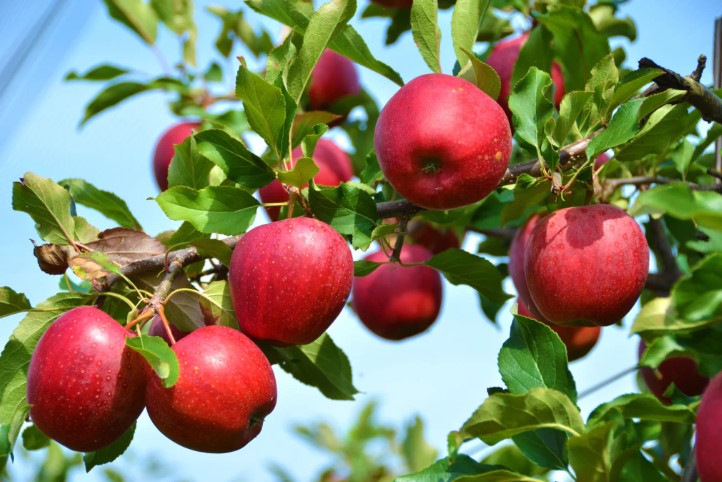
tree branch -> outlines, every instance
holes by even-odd
[[[662,221],[654,218],[650,216],[648,226],[648,236],[651,242],[651,246],[657,260],[658,268],[658,273],[649,275],[647,280],[646,287],[660,296],[668,296],[672,287],[682,274],[678,266]]]
[[[706,63],[706,56],[700,55],[698,59],[698,63],[693,73],[689,76],[683,76],[675,72],[660,66],[653,61],[645,57],[639,61],[639,68],[656,68],[662,70],[664,73],[654,79],[657,89],[651,93],[655,93],[670,89],[683,90],[687,92],[683,100],[695,107],[702,114],[702,118],[709,122],[714,121],[718,123],[722,123],[722,100],[714,92],[698,82]]]

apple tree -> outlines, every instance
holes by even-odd
[[[491,388],[461,427],[450,427],[446,453],[439,456],[422,444],[405,454],[407,472],[396,480],[520,481],[557,480],[561,471],[578,482],[692,480],[721,481],[722,371],[719,278],[722,267],[722,166],[718,157],[722,118],[720,91],[699,83],[707,59],[700,57],[690,75],[681,75],[644,57],[630,70],[624,49],[610,47],[611,37],[636,37],[634,21],[618,16],[618,0],[376,0],[372,3],[336,0],[316,6],[303,0],[248,0],[237,11],[211,7],[221,26],[214,44],[221,60],[202,67],[196,63],[197,30],[192,2],[105,0],[108,14],[153,49],[160,28],[179,36],[182,58],[160,77],[141,75],[132,68],[103,63],[84,73],[69,73],[66,80],[101,83],[101,91],[87,103],[82,124],[143,92],[161,91],[179,120],[159,140],[152,163],[160,191],[154,201],[179,228],[171,232],[146,231],[121,198],[82,179],[52,180],[30,171],[12,186],[13,209],[29,214],[43,243],[33,248],[42,272],[62,278],[60,292],[35,305],[11,287],[0,288],[0,316],[26,313],[0,354],[0,455],[5,464],[21,442],[27,450],[58,443],[81,453],[87,470],[120,457],[131,444],[136,419],[145,407],[156,427],[173,442],[201,452],[235,452],[262,434],[263,418],[273,411],[278,396],[272,364],[331,399],[355,398],[351,361],[325,332],[349,301],[362,322],[377,335],[394,341],[418,335],[434,323],[441,303],[441,278],[475,289],[485,316],[493,322],[512,296],[501,285],[511,276],[517,292],[509,338],[499,349],[498,368],[505,386]],[[641,307],[630,332],[641,337],[639,371],[651,393],[632,393],[604,402],[584,420],[577,403],[579,394],[567,364],[592,349],[603,327],[620,323],[637,302]],[[407,30],[430,73],[408,80],[372,52],[353,25],[370,17],[388,18],[386,44],[405,41]],[[357,69],[368,69],[398,84],[398,92],[383,106],[358,79]],[[450,9],[455,65],[441,65],[438,9]],[[97,211],[118,225],[102,232],[78,214],[82,208]],[[463,452],[470,440],[499,447],[481,461]],[[280,41],[250,20],[261,16],[286,27]],[[466,231],[484,235],[475,254],[459,248]],[[324,135],[331,129],[344,134],[352,147],[347,153]],[[528,30],[515,35],[510,17],[526,19]],[[272,221],[252,228],[262,206]],[[230,68],[236,84],[230,93],[222,81]],[[251,56],[265,69],[249,68]]]

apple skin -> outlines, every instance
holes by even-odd
[[[496,102],[474,85],[463,79],[443,74],[427,74],[415,78],[400,89],[389,101],[380,114],[374,133],[374,143],[380,167],[389,183],[403,196],[414,204],[429,209],[444,210],[471,204],[490,194],[497,186],[508,166],[511,149],[511,129],[503,111]]]
[[[407,229],[408,235],[413,243],[418,244],[426,248],[434,255],[452,248],[460,248],[461,244],[461,240],[455,231],[451,229],[441,227],[437,227],[425,222],[418,220],[413,220],[408,223]]]
[[[605,164],[610,160],[609,156],[604,153],[602,153],[595,159],[594,166],[594,170],[597,170]]]
[[[197,122],[182,122],[171,127],[165,131],[158,141],[155,148],[153,160],[153,168],[156,181],[161,191],[168,189],[168,175],[169,167],[175,152],[175,145],[182,143],[194,131],[199,131],[201,125]]]
[[[148,330],[148,336],[158,336],[162,338],[169,345],[171,345],[171,341],[159,316],[154,316],[151,321],[151,324]],[[176,342],[183,338],[189,334],[188,332],[184,332],[180,330],[171,323],[170,324],[170,328],[174,338]]]
[[[689,357],[680,356],[676,356],[667,359],[658,366],[656,371],[648,367],[641,367],[640,372],[646,385],[653,394],[661,401],[665,404],[671,404],[672,400],[662,395],[672,383],[682,392],[688,396],[696,396],[702,394],[710,380],[700,374],[695,360]],[[641,359],[646,347],[644,340],[641,340],[638,349],[638,358]]]
[[[702,396],[697,412],[695,456],[699,477],[702,482],[722,482],[722,464],[720,464],[720,447],[722,447],[722,373],[718,373],[709,383]]]
[[[369,275],[355,278],[352,293],[352,304],[353,308],[364,325],[377,335],[388,340],[401,340],[421,333],[428,329],[439,315],[442,298],[442,283],[440,275],[435,269],[425,266],[403,267],[397,264],[386,264],[379,267]],[[400,258],[403,263],[423,262],[432,256],[431,252],[419,245],[403,245]],[[368,261],[381,262],[388,261],[388,256],[382,250],[367,255],[364,259]]]
[[[361,93],[361,87],[357,70],[353,62],[347,58],[327,48],[322,54],[312,71],[308,90],[309,110],[329,110],[330,106],[344,97]]]
[[[145,388],[149,369],[144,359],[136,352],[126,347],[125,342],[128,333],[120,324],[107,314],[92,306],[82,306],[70,310],[59,317],[50,326],[40,339],[29,364],[27,380],[27,401],[31,406],[30,415],[36,426],[46,435],[72,450],[86,452],[96,451],[110,444],[126,432],[143,411]]]
[[[319,139],[314,150],[313,159],[319,168],[319,172],[314,177],[314,182],[319,185],[328,186],[337,186],[352,179],[353,175],[352,161],[347,153],[330,140],[324,139]],[[259,195],[262,203],[271,203],[288,202],[289,198],[288,193],[280,181],[276,179],[269,184],[259,189]],[[268,205],[265,209],[271,221],[277,221],[282,207]],[[293,165],[304,155],[300,146],[294,149],[292,153]]]
[[[530,313],[532,318],[542,321],[546,321],[533,303],[526,281],[525,274],[524,262],[527,244],[533,230],[542,218],[542,215],[533,215],[527,221],[515,234],[512,240],[509,251],[509,272],[520,299],[526,310]]]
[[[524,265],[525,279],[533,302],[542,316],[559,325],[607,326],[618,321],[628,313],[642,292],[647,278],[649,262],[649,248],[643,232],[634,219],[619,208],[609,205],[598,204],[589,206],[565,208],[548,215],[538,222],[528,239]]]
[[[255,340],[281,346],[310,343],[324,333],[342,310],[350,293],[353,276],[353,259],[346,241],[330,226],[316,219],[298,217],[259,226],[246,233],[234,249],[229,269],[229,284],[232,303],[242,331]]]
[[[512,122],[512,114],[508,106],[508,99],[512,91],[511,81],[515,65],[519,56],[522,47],[529,37],[529,33],[527,32],[515,38],[498,42],[494,47],[487,60],[486,63],[496,70],[501,82],[501,88],[497,101],[502,107],[507,116],[510,123]],[[560,66],[554,61],[551,68],[551,76],[554,86],[554,102],[558,108],[565,93],[563,77]]]
[[[247,337],[238,331],[228,327],[216,325],[202,327],[194,331],[173,346],[179,362],[179,376],[176,384],[170,388],[164,388],[159,378],[154,374],[149,378],[146,396],[147,411],[153,423],[166,437],[187,448],[201,452],[222,453],[234,451],[243,447],[260,433],[264,419],[275,407],[277,396],[276,382],[272,368],[261,350]]]
[[[556,325],[542,318],[535,316],[531,312],[521,299],[517,298],[517,308],[518,314],[544,323],[556,332],[566,347],[569,362],[575,361],[585,356],[591,351],[598,341],[601,334],[601,327],[598,326],[590,327],[583,326],[579,327],[568,327]]]

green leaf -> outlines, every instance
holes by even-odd
[[[551,41],[551,32],[542,26],[531,30],[527,39],[521,47],[516,63],[514,64],[511,82],[512,86],[516,85],[520,80],[526,76],[531,68],[535,67],[543,72],[550,73],[551,69],[553,53],[550,47]]]
[[[582,138],[586,135],[590,125],[596,125],[598,116],[591,116],[590,104],[594,96],[593,92],[578,91],[567,93],[563,98],[559,108],[559,116],[557,119],[554,132],[554,137],[558,146],[567,145],[575,140]]]
[[[365,190],[350,183],[343,183],[339,187],[329,188],[321,188],[312,183],[309,189],[309,202],[314,213],[318,219],[330,225],[343,235],[351,237],[353,247],[357,249],[366,249],[370,245],[377,218],[376,205],[372,197]]]
[[[646,121],[633,140],[615,154],[615,158],[621,162],[636,160],[648,155],[664,154],[682,137],[694,129],[697,118],[689,115],[686,105],[664,105],[657,109],[658,104],[650,104],[649,101],[657,101],[664,104],[671,99],[679,98],[680,91],[669,90],[646,99],[641,108],[639,114],[640,118],[644,118],[651,110],[656,109]]]
[[[200,239],[193,242],[191,244],[198,249],[200,255],[205,258],[217,258],[224,266],[229,266],[232,253],[232,249],[224,242],[218,239],[214,239],[204,238],[205,239]]]
[[[256,211],[259,205],[258,201],[245,191],[239,188],[223,186],[212,186],[199,190],[178,186],[169,189],[160,194],[156,199],[161,208],[170,219],[188,221],[202,233],[217,233],[231,235],[243,233],[248,229],[255,219]]]
[[[68,191],[51,180],[28,172],[20,181],[13,183],[12,206],[14,210],[28,213],[35,222],[37,231],[44,240],[54,244],[72,244],[76,224],[71,216],[71,199]]]
[[[579,435],[585,431],[579,410],[567,396],[558,391],[546,388],[535,388],[524,394],[514,394],[497,392],[490,395],[460,429],[461,435],[464,439],[479,438],[487,444],[492,445],[518,434],[544,428],[549,428],[563,431],[573,435]]]
[[[376,270],[380,266],[385,263],[380,263],[362,260],[354,261],[354,276],[359,277],[365,276],[370,274]]]
[[[269,83],[260,76],[248,70],[245,66],[240,65],[236,79],[236,96],[242,100],[245,112],[249,123],[253,130],[261,136],[266,143],[275,153],[279,160],[284,157],[288,149],[288,140],[289,132],[285,129],[286,125],[287,109],[286,100],[281,89]]]
[[[470,62],[458,75],[473,83],[493,99],[497,100],[501,87],[501,82],[498,74],[494,69],[484,62],[483,62],[472,52],[463,48],[462,50]]]
[[[322,111],[311,111],[296,115],[293,125],[292,140],[293,147],[298,146],[306,136],[316,134],[315,129],[317,125],[322,124],[328,125],[335,120],[340,119],[342,116],[328,112]]]
[[[291,171],[278,171],[278,178],[282,183],[287,184],[301,188],[307,184],[319,171],[319,167],[315,163],[311,157],[302,157],[297,160],[295,165]]]
[[[440,54],[440,48],[441,32],[438,26],[438,5],[437,0],[414,0],[411,9],[411,28],[414,41],[423,59],[433,72],[441,73]]]
[[[457,60],[461,66],[467,64],[468,52],[472,50],[476,41],[480,26],[490,4],[490,0],[457,0],[452,13],[451,24],[451,34],[453,45]]]
[[[601,404],[591,414],[587,422],[587,426],[592,428],[613,420],[619,415],[626,419],[636,419],[652,421],[685,423],[690,424],[695,422],[695,412],[686,405],[665,405],[654,396],[650,394],[637,394],[622,395],[609,402]]]
[[[397,72],[390,67],[374,58],[363,38],[354,28],[347,24],[329,43],[330,48],[360,65],[384,76],[399,85],[403,85],[403,81]],[[246,0],[246,4],[255,11],[274,19],[292,28],[296,32],[303,35],[308,27],[313,11],[313,7],[311,3],[300,0]]]
[[[86,106],[84,116],[80,124],[82,126],[89,120],[101,112],[133,96],[146,91],[150,89],[150,85],[136,82],[118,82],[107,87],[103,90]]]
[[[555,56],[561,60],[565,88],[567,92],[583,89],[589,77],[593,67],[605,56],[610,52],[607,37],[598,32],[591,19],[587,13],[581,9],[560,5],[549,8],[549,13],[539,16],[537,20],[551,32],[554,40],[553,45]]]
[[[22,432],[23,447],[27,450],[38,450],[47,447],[50,443],[50,438],[44,434],[34,425],[30,425]]]
[[[615,89],[607,110],[611,112],[621,104],[626,102],[639,92],[641,88],[650,83],[654,78],[658,77],[662,72],[658,69],[640,69],[631,72],[625,75]]]
[[[542,144],[546,141],[545,126],[548,120],[552,118],[554,111],[551,94],[552,81],[549,74],[540,70],[535,67],[531,67],[528,73],[515,85],[508,101],[509,107],[512,112],[515,131],[515,139],[524,147],[535,153],[538,158],[543,158],[550,164],[551,169],[556,165],[543,153],[548,149]]]
[[[326,333],[310,344],[285,347],[268,347],[266,352],[272,362],[277,362],[281,368],[303,383],[318,388],[326,397],[336,400],[353,400],[354,396],[359,391],[353,386],[351,366],[346,355],[332,340]]]
[[[66,179],[57,183],[69,191],[74,201],[89,208],[96,210],[108,218],[117,222],[120,226],[135,229],[142,229],[140,224],[130,211],[125,201],[116,195],[110,192],[98,189],[93,185],[82,179]]]
[[[569,439],[568,444],[569,457],[571,465],[578,477],[578,482],[609,482],[612,470],[611,449],[613,423],[606,423],[593,428],[586,433]]]
[[[395,479],[398,482],[451,482],[457,480],[466,475],[474,475],[479,473],[484,467],[467,455],[461,454],[453,460],[445,458],[439,460],[432,465],[416,473],[402,476]]]
[[[148,3],[141,0],[104,0],[109,13],[112,18],[120,22],[133,31],[145,42],[150,45],[154,44],[156,39],[158,18],[155,12]]]
[[[115,460],[126,451],[132,441],[136,427],[136,422],[133,422],[130,428],[119,438],[109,445],[97,451],[85,453],[83,456],[83,461],[85,465],[86,472],[90,472],[96,466],[109,463]]]
[[[264,186],[271,182],[275,177],[273,170],[260,158],[249,151],[243,143],[223,130],[211,129],[194,135],[199,152],[204,156],[220,167],[229,178],[239,184],[245,189],[252,191]]]
[[[617,110],[607,128],[597,136],[591,140],[586,150],[587,158],[592,159],[602,152],[625,143],[634,137],[638,130],[638,114],[644,99],[634,99],[624,104]]]
[[[703,227],[722,231],[722,195],[713,192],[693,191],[687,183],[680,182],[656,186],[640,193],[631,209],[629,210],[629,214],[634,217],[645,214],[655,215],[666,214],[681,220],[691,220]]]
[[[29,413],[30,406],[25,403],[21,403],[11,408],[10,414],[7,418],[7,421],[0,422],[0,470],[5,466],[8,456],[12,456],[14,446],[21,429]],[[25,402],[25,398],[23,398],[22,402]]]
[[[185,186],[194,189],[201,189],[210,186],[210,175],[214,165],[208,158],[200,154],[196,136],[189,136],[179,144],[175,146],[174,155],[169,166],[167,179],[169,187],[180,186]]]
[[[530,460],[539,466],[554,470],[567,470],[568,460],[566,451],[567,433],[558,430],[547,428],[543,428],[534,431],[521,433],[513,436],[512,440],[522,453]]]
[[[658,471],[654,464],[645,457],[641,452],[637,452],[632,456],[630,460],[625,463],[620,475],[620,480],[629,480],[649,482],[669,482],[669,478]]]
[[[0,318],[14,314],[30,310],[32,307],[28,299],[24,294],[15,292],[14,290],[9,287],[0,287]]]
[[[673,287],[671,293],[672,306],[679,315],[688,322],[698,324],[707,324],[719,321],[722,316],[722,272],[722,253],[715,253],[705,258],[694,267],[690,273],[679,280]]]
[[[162,384],[165,388],[173,387],[177,381],[179,372],[179,365],[177,357],[175,353],[163,338],[156,336],[150,336],[143,335],[135,337],[126,337],[126,346],[140,354],[148,363],[161,380]]]
[[[335,0],[324,4],[315,12],[311,16],[304,32],[303,43],[288,71],[287,84],[289,94],[298,104],[310,80],[313,69],[329,42],[342,31],[353,16],[357,7],[356,0]]]
[[[238,324],[233,307],[230,293],[230,289],[227,281],[222,280],[220,281],[211,281],[203,292],[204,296],[200,299],[201,307],[207,322],[209,318],[216,324],[233,328],[238,329]]]
[[[698,323],[692,323],[685,320],[678,315],[672,306],[672,301],[670,297],[660,298],[653,299],[644,305],[637,316],[631,329],[631,333],[659,333],[674,332],[678,331],[682,332],[700,328],[712,323],[716,323],[716,320],[705,319]]]
[[[423,469],[431,464],[436,460],[437,452],[432,446],[428,444],[424,437],[424,426],[423,421],[420,417],[416,416],[411,424],[407,427],[405,437],[401,446],[402,452],[406,466],[410,470],[415,472]]]
[[[440,271],[450,283],[457,285],[462,284],[471,286],[490,301],[502,302],[511,297],[503,291],[502,284],[503,279],[496,267],[486,259],[480,257],[459,249],[452,248],[435,255],[424,263]]]
[[[533,388],[544,387],[557,390],[567,395],[573,403],[577,401],[577,393],[574,380],[568,368],[566,349],[559,337],[552,329],[543,323],[521,316],[516,315],[512,324],[509,337],[503,345],[499,353],[498,362],[500,372],[502,379],[511,393],[525,393]]]
[[[636,40],[636,28],[634,20],[628,17],[623,19],[615,16],[616,10],[616,6],[611,4],[598,3],[590,7],[589,14],[598,30],[608,37],[619,36],[625,36],[632,42]]]
[[[80,293],[62,293],[57,294],[36,306],[37,311],[29,312],[15,329],[0,355],[0,425],[5,426],[12,423],[19,410],[27,405],[26,396],[26,385],[27,371],[31,356],[41,336],[55,319],[71,308],[83,305],[91,298],[87,295]]]
[[[477,475],[460,477],[455,481],[462,482],[538,482],[539,479],[530,477],[503,469],[496,469]]]
[[[89,81],[105,81],[113,79],[129,72],[129,69],[108,64],[102,64],[91,69],[84,74],[77,74],[74,70],[68,73],[65,78],[66,81],[80,80]]]

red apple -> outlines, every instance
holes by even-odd
[[[504,110],[511,124],[512,114],[508,106],[508,99],[512,91],[512,87],[511,82],[514,69],[522,47],[529,37],[529,33],[527,32],[515,38],[498,42],[494,47],[487,60],[486,63],[496,70],[500,78],[501,84],[501,89],[497,100]],[[551,68],[551,77],[555,87],[554,92],[554,102],[558,107],[565,93],[564,83],[560,66],[554,61]]]
[[[540,215],[532,215],[527,221],[515,234],[512,240],[509,251],[509,272],[518,294],[519,299],[523,302],[524,307],[533,315],[532,318],[542,321],[544,318],[538,311],[531,298],[525,277],[524,262],[527,244],[530,236],[533,230],[542,218]]]
[[[578,327],[570,327],[560,326],[550,322],[542,317],[538,317],[532,314],[521,298],[517,298],[517,305],[518,314],[539,321],[548,325],[552,330],[556,332],[566,347],[569,362],[577,360],[588,354],[597,343],[601,333],[601,327],[597,326],[591,327],[582,326]]]
[[[232,302],[241,330],[253,339],[278,345],[308,344],[324,333],[342,310],[350,293],[353,275],[353,259],[346,241],[330,226],[316,219],[300,217],[275,222],[254,228],[244,235],[234,250],[229,269],[229,285]]]
[[[192,132],[200,130],[200,124],[197,122],[183,122],[170,127],[161,137],[158,141],[154,152],[153,165],[156,181],[161,191],[165,191],[168,187],[168,172],[170,164],[175,152],[175,145],[182,143]]]
[[[669,386],[673,383],[680,391],[689,396],[696,396],[702,394],[709,381],[707,377],[702,376],[698,371],[697,364],[691,357],[675,356],[665,360],[654,370],[648,367],[641,367],[640,371],[645,383],[652,393],[661,401],[666,404],[670,404],[673,401],[663,395]],[[641,358],[646,348],[646,344],[641,339],[638,349],[638,357]]]
[[[151,324],[148,331],[148,336],[158,336],[162,338],[169,345],[171,345],[171,341],[163,324],[159,316],[155,316],[151,321]],[[171,322],[170,324],[170,328],[174,338],[176,342],[183,338],[189,334],[188,332],[184,332],[175,327]]]
[[[391,340],[401,340],[418,334],[428,329],[438,316],[442,298],[442,284],[440,274],[435,270],[427,266],[404,267],[398,264],[386,264],[379,267],[368,276],[354,278],[352,305],[361,321],[373,332],[379,336]],[[403,245],[400,258],[403,263],[413,263],[422,262],[433,256],[428,250],[419,245]],[[368,255],[364,259],[368,261],[381,262],[388,261],[388,257],[382,250]]]
[[[594,165],[594,170],[597,170],[602,166],[607,163],[610,159],[605,153],[601,153],[595,160]]]
[[[495,189],[507,169],[511,150],[511,132],[503,111],[496,102],[477,87],[466,80],[443,74],[427,74],[416,78],[400,89],[383,108],[375,128],[374,143],[379,164],[387,180],[400,194],[413,203],[424,208],[442,210],[455,208],[479,201]]]
[[[347,153],[330,140],[324,139],[319,139],[314,150],[313,159],[319,168],[319,172],[314,177],[314,182],[319,185],[328,186],[337,186],[344,182],[350,181],[353,176],[352,162]],[[259,195],[263,203],[273,203],[288,202],[289,198],[288,193],[279,180],[275,180],[259,190]],[[281,207],[275,206],[264,207],[271,221],[277,221],[280,214]],[[304,155],[300,146],[293,150],[292,154],[293,164]]]
[[[276,382],[271,366],[261,350],[247,337],[238,331],[224,326],[206,326],[195,330],[172,347],[179,361],[179,378],[172,388],[164,388],[159,378],[153,374],[148,383],[146,401],[148,413],[155,426],[168,438],[185,447],[202,452],[221,453],[234,451],[243,447],[260,433],[264,419],[275,407],[277,395]]]
[[[35,425],[46,435],[72,450],[87,452],[96,451],[110,444],[126,432],[143,411],[148,367],[144,359],[136,352],[126,347],[125,342],[128,333],[120,324],[107,314],[91,305],[72,309],[59,317],[42,336],[31,358],[27,378],[27,402],[31,405],[30,416]]]
[[[698,472],[701,482],[722,482],[722,464],[720,464],[720,447],[722,447],[722,372],[712,379],[702,395],[701,402],[697,410],[695,457]]]
[[[331,105],[347,96],[359,94],[361,90],[358,73],[354,64],[351,60],[331,50],[326,49],[323,53],[312,71],[308,89],[309,105],[310,110],[329,110]]]
[[[609,325],[618,321],[628,313],[643,290],[648,273],[649,249],[643,232],[634,219],[617,207],[599,204],[589,206],[565,208],[548,215],[538,222],[527,242],[525,261],[525,278],[533,303],[545,318],[559,325]]]
[[[433,254],[437,254],[451,248],[460,248],[461,244],[459,237],[455,231],[451,229],[443,227],[438,227],[419,220],[413,220],[408,223],[407,232],[413,243],[419,244],[427,249]]]

